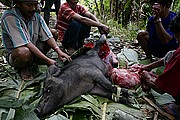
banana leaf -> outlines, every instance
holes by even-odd
[[[138,55],[137,52],[132,49],[130,49],[126,47],[124,47],[121,51],[121,52],[117,54],[117,57],[119,62],[119,66],[117,67],[122,68],[127,68],[125,67],[130,66],[134,64],[139,63],[138,59]]]
[[[16,110],[16,113],[14,119],[17,120],[40,120],[36,115],[32,109],[32,107],[30,106],[24,106]]]
[[[39,120],[33,110],[34,110],[34,107],[37,103],[42,93],[42,81],[44,80],[45,76],[45,75],[41,73],[36,79],[30,81],[26,81],[22,80],[18,74],[10,67],[7,70],[6,67],[4,71],[0,76],[0,118],[1,120],[12,119],[20,119],[24,118],[26,120],[30,119],[29,120],[33,119],[35,120]],[[29,107],[24,107],[24,106],[28,106]]]
[[[70,120],[68,119],[62,115],[58,114],[59,115],[55,115],[49,118],[48,120]]]
[[[123,105],[125,104],[113,103],[109,103],[107,106],[107,113],[110,113],[107,115],[107,119],[111,119],[113,118],[117,120],[141,120],[146,120],[146,118],[141,110],[136,109],[129,106]],[[117,119],[117,117],[121,117],[118,119]],[[115,116],[116,118],[114,118]]]

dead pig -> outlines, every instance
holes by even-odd
[[[75,59],[71,62],[66,65],[61,69],[57,66],[53,65],[49,67],[47,73],[47,77],[44,84],[44,92],[42,98],[41,98],[35,111],[37,115],[41,117],[54,112],[60,108],[64,105],[69,103],[74,99],[85,93],[89,93],[98,95],[109,98],[109,99],[113,98],[119,101],[126,103],[128,103],[128,92],[124,89],[123,88],[119,91],[118,91],[116,86],[114,85],[106,78],[108,73],[109,65],[105,64],[99,56],[98,53],[101,47],[106,41],[106,40],[105,36],[101,36],[100,40],[98,40],[96,44],[93,49],[92,49],[85,54]],[[114,93],[118,93],[120,95],[115,95]]]

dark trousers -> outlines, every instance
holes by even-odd
[[[62,44],[64,47],[65,48],[74,48],[75,50],[83,46],[84,42],[84,39],[88,37],[89,37],[90,33],[90,31],[91,27],[79,22],[75,20],[72,20],[67,30],[66,31],[63,39]]]
[[[49,25],[49,21],[51,8],[53,4],[55,5],[56,17],[58,17],[58,12],[60,7],[61,1],[62,0],[45,0],[44,14],[44,19],[47,25]]]

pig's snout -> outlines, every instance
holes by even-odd
[[[110,62],[113,68],[114,68],[118,67],[118,63],[119,63],[115,55],[114,55],[112,56],[111,57]]]
[[[42,117],[41,112],[39,108],[37,108],[33,111],[38,115],[36,116],[41,117],[41,115]]]
[[[43,115],[47,113],[48,112],[44,110],[48,110],[44,108],[46,108],[48,103],[49,97],[47,97],[41,100],[44,100],[40,102],[39,103],[35,110],[34,111],[37,115],[38,117],[42,117]]]

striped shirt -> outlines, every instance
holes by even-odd
[[[63,39],[64,34],[68,27],[72,19],[72,16],[76,13],[80,15],[82,15],[86,13],[87,11],[84,7],[79,4],[78,3],[75,10],[72,10],[68,3],[67,2],[61,5],[58,15],[57,26],[57,27],[59,35],[59,38],[58,38],[61,42]]]
[[[45,41],[53,37],[50,31],[41,15],[39,13],[35,13],[32,17],[30,21],[26,22],[24,21],[26,21],[23,17],[20,12],[17,8],[14,8],[10,10],[6,10],[3,14],[1,18],[2,33],[2,37],[3,45],[5,46],[6,50],[8,53],[12,52],[12,50],[16,48],[27,44],[31,41],[32,43],[36,45],[36,43],[38,40],[43,41]]]

